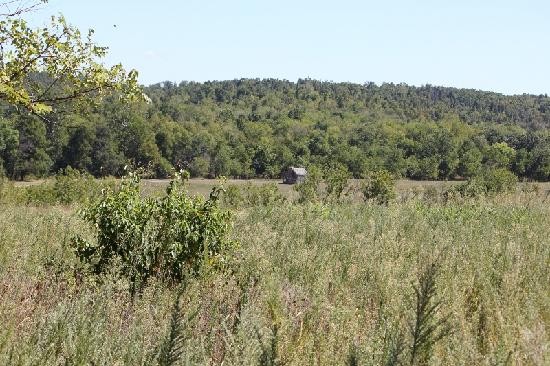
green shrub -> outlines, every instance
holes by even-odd
[[[88,173],[79,171],[70,167],[68,167],[55,177],[53,185],[53,190],[56,202],[61,204],[82,203],[95,198],[99,196],[104,188],[114,185],[114,181],[101,180],[97,180]]]
[[[270,183],[258,185],[254,185],[248,182],[245,186],[231,185],[227,187],[222,197],[222,201],[226,206],[234,207],[268,206],[272,204],[284,202],[286,199],[275,183]]]
[[[222,201],[224,205],[232,207],[239,207],[245,204],[246,201],[243,190],[239,186],[235,185],[229,185],[225,190],[224,194],[222,197]]]
[[[248,204],[252,206],[261,205],[266,206],[271,204],[278,203],[285,201],[285,197],[283,195],[280,191],[275,183],[269,183],[257,186],[253,186],[250,184],[246,186],[245,193],[247,200]]]
[[[298,193],[298,202],[301,203],[309,202],[313,202],[317,201],[322,198],[321,186],[322,178],[322,171],[318,168],[314,166],[310,166],[308,169],[308,173],[304,181],[294,186],[294,190]]]
[[[337,202],[341,201],[343,197],[346,193],[346,189],[348,186],[348,181],[351,176],[350,172],[348,171],[346,167],[340,164],[341,165],[336,165],[326,168],[324,172],[324,179],[326,186],[326,194],[325,201],[330,201]]]
[[[46,182],[38,184],[21,187],[14,188],[21,194],[13,194],[11,198],[14,202],[12,203],[19,203],[31,205],[52,205],[57,204],[57,196],[52,182]]]
[[[132,292],[142,287],[152,275],[174,282],[181,281],[186,273],[196,270],[204,264],[216,264],[222,260],[222,252],[231,242],[225,237],[229,227],[229,212],[219,209],[218,200],[223,188],[215,187],[207,200],[202,197],[190,197],[185,190],[185,179],[181,173],[168,185],[165,196],[158,198],[142,197],[140,193],[140,180],[137,174],[131,173],[122,183],[118,190],[107,189],[98,201],[90,205],[81,212],[83,217],[94,229],[98,241],[92,243],[77,235],[72,242],[80,261],[90,265],[95,274],[104,274],[115,261],[119,263],[121,273],[130,280]]]
[[[380,204],[388,204],[391,200],[395,198],[395,181],[392,175],[387,170],[382,170],[370,173],[362,187],[362,191],[365,201],[369,201],[373,200]]]
[[[487,194],[491,195],[515,191],[518,180],[514,174],[505,168],[491,168],[480,174],[474,177],[462,184],[453,187],[447,191],[447,197],[459,196],[472,198],[482,196]]]
[[[487,192],[487,188],[484,183],[482,179],[474,177],[470,179],[466,182],[453,186],[444,193],[446,199],[451,199],[459,197],[468,197],[470,198],[484,196]]]
[[[97,197],[101,194],[102,189],[114,186],[114,180],[99,180],[95,179],[89,174],[68,167],[67,169],[63,170],[51,180],[36,184],[23,187],[16,187],[13,183],[6,180],[0,180],[0,203],[32,205],[52,205],[61,204],[66,205],[74,203],[84,203]]]
[[[485,172],[482,177],[483,180],[488,193],[500,193],[511,192],[515,190],[517,185],[518,180],[516,176],[510,171],[504,168],[493,168],[495,169],[490,169]]]

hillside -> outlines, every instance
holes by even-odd
[[[144,88],[150,103],[122,104],[115,95],[96,105],[65,105],[46,119],[30,117],[6,108],[0,124],[0,161],[7,176],[17,179],[46,175],[68,166],[87,171],[97,176],[121,174],[123,166],[129,162],[137,166],[149,166],[157,177],[167,176],[172,168],[186,168],[195,176],[213,177],[221,175],[239,178],[275,178],[288,165],[344,166],[357,178],[372,170],[386,169],[398,176],[416,179],[451,179],[473,176],[486,167],[508,168],[522,179],[550,180],[550,97],[530,95],[508,96],[491,92],[431,86],[414,87],[403,84],[359,84],[324,82],[308,79],[295,82],[271,79],[242,79],[233,81],[161,83]]]
[[[303,79],[294,82],[274,79],[240,79],[242,80],[216,81],[201,83],[183,82],[178,85],[170,82],[164,82],[147,87],[147,93],[155,99],[173,119],[177,120],[179,116],[176,111],[171,111],[167,106],[174,102],[189,103],[199,105],[212,102],[220,106],[224,105],[232,110],[231,106],[252,107],[252,110],[236,110],[248,117],[255,113],[252,120],[271,119],[287,114],[291,117],[302,117],[304,113],[313,111],[328,112],[338,115],[346,112],[357,116],[375,118],[389,117],[399,121],[411,121],[423,119],[438,121],[451,114],[459,117],[461,121],[468,123],[484,123],[515,124],[531,129],[550,128],[550,98],[546,95],[518,95],[510,96],[492,92],[426,85],[421,87],[410,86],[406,84],[385,83],[379,86],[371,82],[363,84],[341,83]],[[274,113],[269,107],[277,109],[279,113]],[[256,110],[260,107],[264,107],[262,112]]]

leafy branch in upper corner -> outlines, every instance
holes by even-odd
[[[108,91],[118,91],[125,97],[143,96],[137,81],[137,71],[133,70],[127,73],[120,64],[106,68],[100,61],[107,55],[107,47],[99,46],[92,39],[94,31],[90,29],[84,38],[78,29],[68,24],[63,16],[51,17],[50,24],[41,28],[32,29],[21,15],[34,9],[40,2],[29,6],[14,1],[1,4],[5,12],[0,18],[0,100],[25,109],[36,115],[44,115],[52,111],[56,104],[89,96],[96,98]]]

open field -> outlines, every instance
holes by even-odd
[[[217,1],[123,2],[0,0],[0,366],[333,366],[550,366],[550,74],[547,70],[550,2],[511,2],[498,6],[484,2],[405,1],[393,2]]]
[[[395,182],[395,190],[399,199],[405,200],[413,194],[425,191],[441,192],[457,184],[463,183],[463,181],[419,181],[402,179]],[[281,180],[254,179],[248,180],[228,179],[225,184],[227,187],[233,185],[241,188],[249,185],[256,187],[268,184],[275,185],[285,198],[294,201],[298,196],[294,189],[295,185],[282,184]],[[213,179],[190,179],[188,182],[188,190],[191,195],[200,195],[207,197],[213,187],[217,186],[221,181]],[[546,201],[550,195],[550,182],[531,182],[527,183],[518,183],[518,190],[535,190],[537,194],[541,199]],[[168,184],[169,180],[149,179],[142,180],[143,192],[146,194],[156,194],[161,193]],[[351,200],[357,203],[362,201],[362,197],[359,192],[363,181],[359,179],[351,179],[349,185],[355,192],[351,194]]]
[[[424,190],[431,187],[440,190],[462,182],[463,181],[423,181],[402,179],[396,181],[396,192],[400,194],[415,190]],[[275,184],[280,191],[285,197],[290,198],[296,197],[293,189],[294,185],[283,184],[280,179],[251,179],[247,180],[237,179],[228,179],[225,185],[235,185],[241,187],[249,184],[253,186],[260,186],[266,184]],[[193,195],[197,194],[207,196],[213,187],[221,182],[216,179],[211,179],[195,178],[188,181],[189,193]],[[146,193],[160,192],[166,187],[169,181],[168,179],[142,179],[143,191]],[[518,187],[527,187],[525,186],[535,187],[542,196],[550,191],[550,182],[530,182],[528,183],[520,183]],[[26,187],[40,185],[51,180],[38,180],[34,181],[23,182],[17,181],[13,182],[15,187]],[[350,180],[352,186],[357,187],[361,185],[362,181],[357,179]]]
[[[547,365],[550,361],[550,207],[539,190],[447,203],[415,199],[397,200],[388,206],[360,203],[299,205],[290,202],[233,209],[231,237],[239,245],[228,252],[224,266],[208,270],[189,280],[178,304],[179,344],[181,352],[174,364],[198,365]],[[28,365],[88,364],[151,365],[151,357],[166,338],[174,318],[174,302],[179,291],[176,286],[153,280],[138,297],[130,298],[127,282],[118,276],[116,267],[103,280],[88,274],[69,245],[76,233],[93,239],[91,229],[76,213],[80,206],[34,206],[0,204],[0,364]],[[425,321],[427,326],[440,325],[427,341],[415,348],[414,324],[419,323],[415,287],[435,267],[432,304],[441,304]],[[216,181],[191,179],[190,192],[205,195]],[[398,182],[399,192],[429,185],[441,186],[448,183]],[[145,181],[142,186],[153,191],[165,185],[165,181]],[[291,194],[291,186],[277,185],[284,193]]]

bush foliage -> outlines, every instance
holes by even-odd
[[[286,201],[285,197],[281,192],[275,183],[271,183],[255,186],[248,182],[245,186],[233,185],[229,185],[226,189],[222,198],[223,203],[231,207],[266,206]]]
[[[391,174],[388,171],[383,170],[379,171],[373,172],[368,175],[362,188],[362,192],[366,201],[372,200],[380,204],[387,204],[396,197],[395,190],[395,181]]]
[[[462,197],[477,197],[487,195],[494,195],[512,192],[516,189],[518,180],[514,174],[505,168],[491,168],[465,182],[465,183],[452,187],[447,193],[448,196],[454,196],[458,195]]]
[[[93,242],[85,240],[80,236],[74,237],[73,244],[80,261],[90,265],[96,274],[101,274],[109,270],[110,265],[118,261],[123,275],[129,279],[133,289],[141,287],[152,276],[158,276],[166,280],[180,282],[189,271],[196,271],[203,265],[213,265],[223,260],[222,255],[223,251],[230,243],[226,236],[229,228],[229,212],[222,210],[218,207],[219,194],[224,190],[220,186],[213,189],[208,199],[200,197],[190,197],[185,190],[185,176],[179,173],[169,184],[162,198],[142,197],[140,193],[140,180],[137,174],[132,173],[122,181],[120,189],[106,189],[99,200],[82,210],[82,217],[93,227],[97,240]]]

